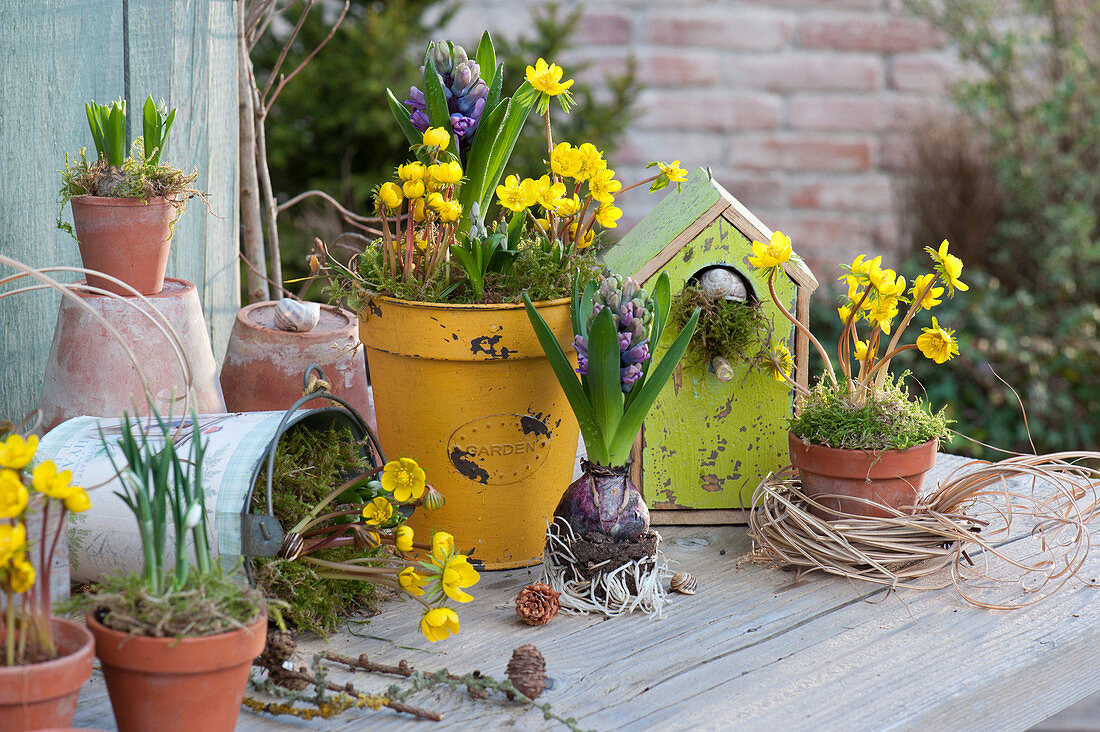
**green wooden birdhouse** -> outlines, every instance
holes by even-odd
[[[685,357],[650,412],[634,449],[633,478],[643,490],[655,523],[726,523],[744,520],[744,510],[751,507],[752,491],[765,476],[788,463],[787,422],[793,410],[793,390],[763,369],[753,367],[748,361],[736,358],[716,364],[704,359]],[[794,357],[796,382],[808,383],[808,342],[777,309],[768,294],[766,280],[747,264],[753,240],[768,242],[772,232],[703,169],[697,169],[678,192],[670,192],[634,229],[603,255],[609,269],[645,284],[663,271],[669,275],[674,295],[688,286],[725,282],[733,286],[709,290],[744,307],[757,308],[771,325],[770,339],[786,342]],[[776,279],[776,292],[787,308],[808,326],[809,297],[819,284],[804,263],[794,258],[783,267],[788,277]],[[678,331],[668,328],[659,349],[666,349]]]

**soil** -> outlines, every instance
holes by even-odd
[[[598,532],[586,532],[583,536],[572,543],[571,549],[577,560],[575,567],[585,579],[590,579],[596,575],[612,571],[631,561],[655,557],[659,538],[656,532],[650,531],[637,539],[626,541],[615,541]]]

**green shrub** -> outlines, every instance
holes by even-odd
[[[920,161],[902,214],[923,209],[925,222],[915,222],[913,231],[935,231],[936,211],[940,211],[939,234],[953,240],[955,230],[972,230],[971,220],[987,220],[993,198],[999,213],[983,244],[966,248],[964,279],[972,285],[966,297],[946,302],[936,312],[942,324],[957,330],[961,354],[951,365],[934,369],[917,362],[912,369],[934,403],[948,403],[961,433],[1003,448],[1031,451],[1020,403],[998,376],[1019,392],[1037,451],[1095,448],[1100,430],[1095,416],[1100,405],[1100,336],[1097,331],[1100,296],[1100,178],[1095,174],[1100,155],[1100,21],[1093,4],[1074,0],[955,0],[905,0],[909,8],[944,31],[963,59],[977,66],[978,74],[958,85],[953,98],[968,129],[983,132],[971,141],[984,148],[962,175],[932,177],[942,165]],[[990,457],[997,453],[958,440],[953,449]],[[996,189],[992,195],[976,176],[984,176]],[[951,145],[943,145],[943,158],[953,156]],[[919,205],[913,195],[934,196]],[[968,198],[975,202],[970,209],[957,203]]]

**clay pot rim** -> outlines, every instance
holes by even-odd
[[[888,449],[884,450],[836,448],[808,441],[788,431],[790,446],[797,444],[800,448],[805,450],[812,449],[824,455],[851,455],[857,453],[873,458],[887,457],[897,455],[899,456],[908,453],[927,449],[931,446],[935,446],[934,452],[938,452],[938,446],[939,438],[934,438],[929,441],[904,449]]]
[[[88,206],[119,207],[174,205],[178,202],[176,198],[162,196],[145,199],[138,197],[102,197],[89,194],[83,194],[71,197],[70,202]]]
[[[189,291],[197,289],[195,283],[183,279],[170,277],[165,276],[163,280],[164,284],[159,292],[151,294],[144,294],[141,296],[147,299],[154,300],[161,298],[186,296]],[[83,298],[94,298],[115,299],[110,296],[99,293],[95,293],[84,291],[78,289],[77,294]],[[169,291],[167,287],[169,283],[177,284],[182,286],[181,289]],[[77,286],[87,285],[87,279],[82,279],[73,284]],[[124,297],[137,300],[137,296],[127,293]]]
[[[372,299],[411,308],[432,309],[451,311],[483,311],[506,310],[521,310],[525,308],[525,303],[493,303],[489,304],[477,303],[437,303],[421,301],[411,301],[393,297],[380,295]],[[534,301],[533,305],[537,308],[564,305],[571,303],[571,297],[567,296],[550,300]],[[363,309],[369,311],[369,305]]]
[[[207,663],[200,658],[209,654],[212,649],[234,642],[245,643],[257,637],[261,638],[260,649],[253,656],[258,655],[266,641],[268,614],[265,606],[256,620],[241,628],[231,629],[214,635],[174,637],[155,637],[130,634],[110,628],[97,620],[95,609],[85,615],[88,630],[104,641],[96,645],[95,654],[106,665],[119,666],[138,671],[160,671],[165,669],[149,655],[167,648],[181,656],[174,659],[174,673],[201,673],[207,670]],[[122,657],[128,660],[124,663],[119,662]],[[222,657],[221,661],[229,661],[228,657]],[[198,655],[199,659],[191,658]]]
[[[88,628],[70,620],[51,615],[50,620],[51,625],[60,624],[67,626],[82,642],[76,648],[53,659],[30,664],[24,664],[10,667],[6,666],[0,666],[0,673],[25,673],[32,669],[36,673],[56,673],[63,667],[72,662],[73,657],[82,655],[86,653],[90,659],[94,651],[94,637]]]
[[[237,311],[236,322],[249,329],[267,334],[279,334],[295,339],[329,340],[344,335],[358,335],[358,319],[355,314],[338,306],[316,302],[322,310],[343,318],[346,322],[344,326],[331,329],[320,329],[320,322],[313,329],[304,332],[294,331],[285,331],[275,327],[267,327],[252,320],[248,317],[252,312],[265,308],[274,308],[278,301],[263,301],[243,306]],[[350,333],[341,333],[346,328]]]

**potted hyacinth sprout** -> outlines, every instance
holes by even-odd
[[[118,100],[109,105],[90,102],[86,105],[86,113],[97,156],[90,163],[83,148],[74,162],[66,155],[60,199],[62,206],[71,204],[73,220],[72,226],[58,218],[58,226],[76,237],[84,268],[114,276],[145,295],[158,294],[162,289],[174,225],[184,211],[187,198],[203,194],[192,186],[198,172],[185,173],[161,160],[177,113],[155,103],[150,95],[142,110],[142,136],[135,139],[127,155],[127,108],[125,100]],[[88,274],[88,285],[125,296],[133,294],[94,274]]]
[[[772,297],[786,317],[807,335],[825,365],[825,371],[811,390],[800,386],[790,378],[790,354],[783,348],[771,353],[770,362],[775,378],[788,382],[798,391],[800,411],[790,422],[790,459],[799,472],[803,492],[814,501],[813,512],[829,520],[841,514],[885,517],[914,512],[925,473],[934,466],[940,440],[948,436],[948,420],[943,410],[934,411],[926,401],[912,398],[902,383],[905,374],[896,377],[889,371],[895,357],[913,349],[940,365],[959,353],[953,330],[942,326],[934,315],[912,343],[903,343],[903,336],[918,317],[942,303],[941,297],[969,289],[960,279],[963,262],[949,252],[947,239],[938,248],[926,247],[933,267],[908,284],[905,277],[881,265],[881,257],[858,256],[851,264],[842,266],[846,291],[838,311],[843,328],[836,350],[840,370],[838,374],[823,344],[788,312],[776,296],[773,282],[783,264],[794,255],[790,239],[777,231],[769,243],[754,242],[749,264],[766,272]]]
[[[473,56],[453,43],[436,42],[428,46],[420,85],[411,89],[404,105],[391,92],[388,103],[416,158],[397,167],[394,179],[380,186],[375,194],[382,235],[349,263],[328,258],[332,296],[361,314],[360,334],[368,356],[379,434],[384,449],[414,454],[447,498],[446,506],[429,516],[414,514],[409,523],[420,533],[445,525],[460,546],[492,569],[526,566],[541,556],[545,523],[574,464],[578,427],[523,309],[526,296],[562,346],[572,343],[570,296],[575,286],[583,289],[600,273],[593,254],[603,230],[615,228],[621,213],[615,198],[627,190],[592,143],[553,140],[550,106],[555,99],[564,111],[573,104],[562,68],[541,58],[525,70],[526,79],[509,99],[499,94],[505,71],[486,32]],[[545,122],[547,172],[537,180],[505,174],[515,142],[533,109]],[[663,165],[648,181],[654,189],[686,178],[678,165]]]
[[[609,274],[572,295],[571,310],[578,364],[575,370],[555,336],[530,301],[526,301],[527,313],[580,426],[588,458],[581,461],[583,474],[564,491],[553,515],[567,524],[567,541],[584,540],[603,544],[608,558],[647,559],[656,553],[656,541],[640,545],[649,534],[649,511],[639,489],[630,479],[629,464],[631,451],[645,417],[686,350],[700,315],[697,307],[660,361],[654,361],[654,352],[668,318],[671,301],[668,273],[662,273],[649,294],[631,279]],[[569,577],[553,576],[559,561],[554,548],[560,534],[557,525],[550,526],[547,548],[548,573],[551,585],[564,590],[563,602],[571,603]],[[641,592],[639,581],[623,585],[623,596]],[[613,574],[624,562],[620,560],[607,565],[606,574]],[[621,545],[638,543],[642,551],[620,550]],[[596,607],[608,598],[592,597]],[[588,583],[590,589],[606,583]]]
[[[67,513],[84,511],[91,505],[85,490],[72,484],[72,472],[58,469],[52,461],[46,460],[32,467],[39,438],[12,433],[0,445],[0,592],[4,593],[0,629],[0,729],[12,731],[70,727],[81,687],[92,675],[93,641],[91,634],[78,624],[52,616],[50,582],[52,566],[62,532],[67,530]]]

